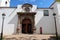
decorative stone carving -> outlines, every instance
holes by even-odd
[[[26,27],[24,30],[28,30],[27,27],[27,26],[30,27],[28,25],[32,26],[31,27],[31,33],[34,33],[35,29],[33,28],[35,28],[34,23],[35,25],[35,19],[34,21],[36,12],[18,12],[18,16],[20,19],[19,25],[20,23],[21,25],[27,23],[29,21],[22,23],[24,19],[30,19],[31,23],[32,24],[28,24],[24,26]],[[21,29],[22,32],[22,28],[23,26],[20,27]],[[27,32],[28,34],[28,31]]]
[[[20,19],[18,15],[18,21],[17,32],[19,35],[21,32],[21,28]]]
[[[22,5],[22,9],[26,12],[30,12],[32,8],[32,5],[27,3]]]

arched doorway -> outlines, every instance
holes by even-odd
[[[22,22],[22,33],[28,34],[32,34],[33,33],[32,28],[32,23],[30,19],[24,19]]]

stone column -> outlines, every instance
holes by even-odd
[[[36,30],[35,23],[35,14],[33,17],[33,34],[36,34]]]
[[[18,21],[17,32],[19,35],[21,32],[21,27],[20,20],[20,16],[18,14]]]

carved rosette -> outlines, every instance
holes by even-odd
[[[27,3],[22,5],[22,9],[26,12],[30,12],[33,6],[30,4]]]

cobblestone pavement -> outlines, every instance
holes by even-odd
[[[47,40],[51,37],[49,36],[56,36],[54,35],[45,35],[33,34],[18,34],[20,35],[16,34],[18,35],[6,35],[4,36],[4,40]]]

